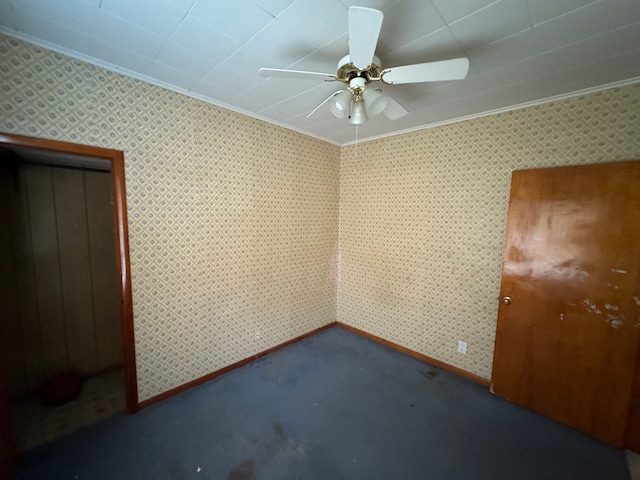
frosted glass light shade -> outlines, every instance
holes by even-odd
[[[368,88],[364,90],[363,94],[366,111],[370,116],[374,116],[382,112],[386,107],[388,103],[389,99],[387,95],[379,89],[374,89]]]
[[[349,109],[352,95],[349,91],[345,90],[334,97],[330,100],[329,105],[330,110],[332,114],[338,118],[346,118],[349,113]]]
[[[365,107],[364,102],[360,101],[361,102],[357,102],[353,101],[351,108],[351,118],[350,122],[354,125],[361,125],[367,121],[368,121],[368,116]]]

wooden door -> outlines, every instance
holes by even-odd
[[[640,328],[640,161],[518,171],[513,172],[508,218],[492,379],[492,391],[498,395],[617,446],[622,446],[632,392]]]

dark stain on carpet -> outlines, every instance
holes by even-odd
[[[256,464],[255,460],[251,459],[246,459],[233,469],[228,475],[227,480],[256,480]]]
[[[426,370],[428,371],[421,370],[420,373],[425,377],[430,380],[431,380],[438,376],[438,372],[431,370]]]

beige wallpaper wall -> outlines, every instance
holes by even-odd
[[[512,170],[640,158],[640,84],[375,141],[341,149],[340,183],[340,278],[337,304],[338,320],[486,378],[490,378],[498,301],[504,231]],[[469,342],[467,356],[456,352],[458,339]]]
[[[139,390],[142,400],[328,323],[336,319],[484,377],[490,377],[510,172],[516,169],[640,158],[640,84],[563,101],[343,148],[337,147],[5,37],[0,37],[0,130],[120,149],[125,151]],[[455,353],[458,339],[468,341],[468,355]]]
[[[337,240],[339,178],[338,147],[126,77],[8,37],[0,36],[0,131],[120,149],[124,151],[126,176],[139,396],[141,401],[336,320],[336,299],[332,260]]]

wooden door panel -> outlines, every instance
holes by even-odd
[[[640,323],[638,270],[640,266],[640,162],[621,162],[609,164],[519,171],[513,173],[500,296],[513,298],[510,305],[502,303],[499,308],[492,386],[495,393],[519,404],[618,446],[622,445],[633,383]]]

